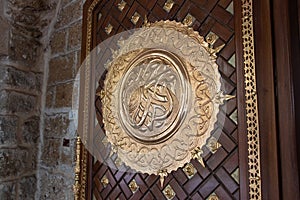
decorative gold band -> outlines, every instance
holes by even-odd
[[[253,7],[252,0],[242,0],[242,30],[243,46],[244,68],[244,75],[246,107],[247,136],[248,150],[248,161],[249,183],[249,199],[261,199],[261,188],[260,155],[260,146],[259,133],[258,116],[258,112],[256,86],[255,62],[254,47],[253,19]]]

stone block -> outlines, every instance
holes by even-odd
[[[72,106],[72,102],[73,86],[73,82],[71,82],[69,83],[57,85],[56,90],[55,105],[53,106],[57,108],[66,107],[70,107]]]
[[[26,152],[18,152],[14,149],[0,149],[0,180],[11,176],[16,176],[21,173],[21,169],[25,167],[23,161],[22,162],[23,158],[22,157],[26,155]]]
[[[51,52],[53,54],[61,53],[65,51],[67,37],[66,39],[66,31],[64,30],[60,30],[62,31],[58,31],[54,32],[50,40]]]
[[[30,36],[34,38],[38,38],[41,37],[42,34],[36,25],[39,20],[40,16],[40,13],[38,12],[28,12],[28,11],[32,5],[28,5],[29,7],[27,7],[27,11],[26,13],[26,9],[21,10],[18,12],[12,12],[12,16],[13,22],[16,24],[13,24],[14,28],[14,30],[21,31],[24,35],[24,33],[28,36]],[[23,5],[26,7],[27,5]]]
[[[69,29],[68,46],[68,50],[79,49],[81,45],[82,26],[82,22],[80,21],[74,24],[72,24],[72,25]]]
[[[51,2],[53,1],[45,1],[29,0],[25,0],[27,1],[21,0],[11,0],[9,1],[12,5],[13,6],[17,8],[26,8],[26,7],[37,10],[40,10],[45,7],[51,5]]]
[[[57,57],[51,59],[49,65],[49,72],[48,83],[51,84],[55,83],[69,80],[73,78],[74,76],[74,53],[72,53],[65,56],[61,56]]]
[[[75,147],[76,143],[76,139],[71,139],[73,140],[67,139],[64,138],[63,140],[68,140],[69,142],[69,144],[67,145],[63,145],[61,153],[61,163],[67,165],[71,167],[75,162],[75,154],[76,150]]]
[[[19,199],[26,200],[30,200],[35,198],[35,193],[37,189],[37,179],[35,175],[27,177],[22,177],[19,183],[19,188],[18,193]]]
[[[6,84],[9,74],[7,70],[7,67],[6,67],[2,65],[0,67],[0,83],[2,87],[5,83]]]
[[[72,23],[81,19],[82,19],[82,0],[75,0],[75,1],[69,4],[68,4],[63,8],[60,11],[57,22],[55,26],[56,29],[62,27],[66,26]]]
[[[15,92],[11,92],[13,93],[10,93],[8,103],[8,110],[14,113],[16,112],[21,113],[28,113],[34,111],[36,111],[36,108],[40,105],[37,105],[37,100],[36,96],[24,94],[19,93]]]
[[[27,113],[31,112],[36,111],[38,106],[37,104],[37,100],[36,96],[24,94],[16,92],[8,92],[4,90],[0,91],[0,111],[4,112],[17,113]]]
[[[66,136],[68,132],[69,123],[68,113],[57,113],[59,114],[47,115],[45,117],[45,126],[44,137],[47,138],[61,138]]]
[[[24,142],[27,143],[38,143],[38,141],[40,134],[40,117],[36,116],[34,116],[25,120],[23,125],[22,128],[23,129],[22,136]]]
[[[12,68],[12,67],[5,66],[0,68],[0,76],[1,74],[0,80],[0,84],[3,85],[8,85],[19,89],[32,90],[37,91],[41,91],[42,79],[42,74],[39,73],[27,72]]]
[[[18,185],[14,182],[3,182],[1,183],[0,184],[0,199],[3,200],[15,200],[16,198],[16,185]]]
[[[48,167],[57,167],[59,164],[60,154],[61,140],[59,139],[45,139],[44,141],[44,145],[42,149],[42,155],[41,160],[42,158],[42,163]]]
[[[74,180],[68,177],[65,177],[59,174],[51,174],[47,172],[43,171],[41,173],[41,194],[40,199],[44,200],[55,199],[74,199],[73,190]]]
[[[4,19],[1,15],[0,17],[0,24],[1,30],[0,45],[1,43],[0,50],[0,55],[8,55],[9,49],[9,44],[8,46],[9,41],[9,37],[10,27],[8,23],[5,18]]]
[[[23,61],[24,63],[22,64],[25,64],[30,67],[33,67],[37,60],[41,52],[41,47],[42,47],[40,42],[39,39],[33,38],[29,38],[22,34],[16,30],[12,31],[10,43],[9,56],[14,60]]]
[[[37,148],[18,148],[14,149],[0,149],[0,180],[4,178],[14,177],[18,176],[23,173],[27,172],[31,172],[36,169],[36,164]]]
[[[14,116],[0,116],[0,145],[12,145],[17,143],[17,139],[16,139],[18,123],[18,118]]]
[[[0,90],[0,112],[6,112],[7,110],[7,103],[9,98],[9,94],[8,92],[4,90]]]

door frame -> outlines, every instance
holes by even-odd
[[[237,57],[236,61],[239,66],[245,66],[249,61],[245,45],[241,43],[245,37],[249,37],[243,28],[249,17],[251,22],[250,26],[252,43],[251,47],[254,53],[253,57],[255,61],[251,64],[255,72],[254,84],[256,89],[251,92],[258,101],[255,112],[258,117],[258,129],[251,127],[247,127],[250,115],[242,105],[246,103],[245,96],[247,92],[243,84],[238,84],[238,101],[239,131],[239,153],[240,175],[240,199],[247,199],[270,199],[291,199],[299,196],[299,139],[300,124],[295,123],[299,117],[299,108],[295,103],[299,98],[299,90],[295,87],[299,80],[293,72],[299,72],[299,57],[299,49],[292,44],[297,41],[299,45],[299,20],[296,27],[291,18],[297,16],[296,1],[266,0],[235,0],[235,20],[236,50]],[[92,160],[78,137],[77,141],[75,179],[75,199],[88,199],[92,196],[87,189],[92,183],[91,172],[87,169]],[[84,15],[83,22],[82,53],[81,60],[83,61],[90,51],[92,44],[91,37],[93,20],[92,15],[93,10],[99,0],[87,0],[84,5]],[[254,165],[249,162],[252,150],[258,152],[257,162],[259,166],[255,169],[258,175],[254,177],[249,173],[249,168]],[[253,149],[249,142],[249,135],[251,131],[255,133],[255,139],[259,148]],[[246,69],[241,67],[237,72],[237,80],[244,80]],[[251,6],[250,13],[242,10],[247,6]]]

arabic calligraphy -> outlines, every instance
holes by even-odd
[[[176,97],[166,86],[160,85],[154,85],[147,86],[142,86],[132,93],[129,103],[129,112],[131,120],[132,126],[139,129],[143,131],[150,130],[148,131],[153,131],[154,125],[157,129],[164,125],[164,122],[172,113],[175,110],[174,105],[179,105]]]

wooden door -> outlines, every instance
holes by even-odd
[[[87,0],[84,6],[83,27],[82,61],[94,47],[111,36],[126,30],[141,27],[146,15],[149,22],[161,20],[173,20],[181,22],[192,22],[187,24],[205,38],[212,34],[216,34],[218,38],[214,45],[216,46],[225,45],[218,55],[217,62],[222,79],[222,89],[226,94],[236,95],[235,99],[230,100],[227,104],[227,109],[220,108],[220,115],[224,116],[225,120],[224,126],[219,127],[221,133],[218,146],[213,153],[209,153],[204,157],[205,167],[195,160],[191,161],[190,169],[195,171],[191,176],[187,171],[187,166],[169,174],[161,188],[158,176],[136,173],[125,173],[111,168],[94,159],[78,141],[78,165],[76,174],[77,188],[76,198],[85,199],[223,199],[262,199],[262,188],[271,188],[272,193],[265,192],[265,197],[272,199],[279,199],[277,160],[277,153],[275,115],[270,119],[270,123],[262,123],[264,130],[274,131],[276,135],[260,136],[257,94],[263,88],[257,88],[256,82],[253,13],[253,5],[251,0],[234,1],[230,0],[155,0],[151,1],[143,0]],[[266,107],[262,108],[263,112],[274,112],[274,99],[273,76],[261,85],[270,90],[263,98],[269,99],[269,103]],[[101,105],[100,98],[96,96],[95,103],[99,119],[101,122]],[[260,149],[260,142],[269,143],[268,150]],[[117,165],[118,160],[114,154],[110,159]],[[262,163],[261,156],[266,160]],[[261,170],[262,166],[267,168]],[[266,118],[266,114],[261,117]]]

